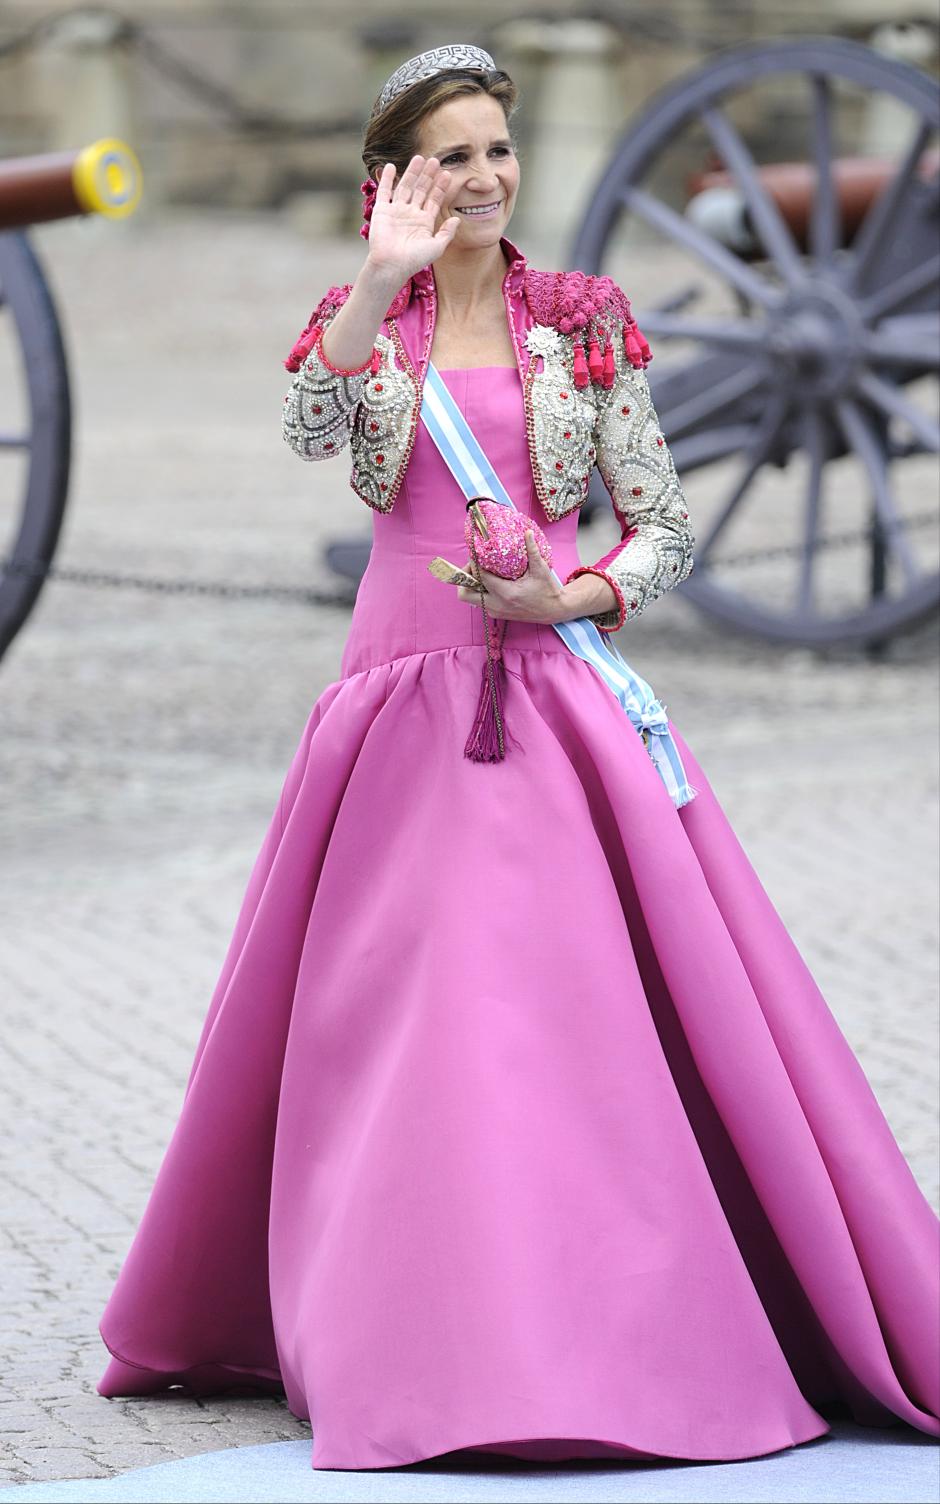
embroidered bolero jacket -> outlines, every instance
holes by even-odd
[[[522,385],[529,449],[536,492],[548,522],[556,520],[583,505],[595,463],[611,496],[622,540],[598,562],[573,570],[564,583],[583,573],[595,573],[610,582],[618,605],[591,618],[601,630],[611,633],[692,572],[694,539],[687,504],[653,406],[644,369],[651,356],[621,289],[609,278],[575,272],[539,273],[505,237],[501,244],[509,263],[502,287]],[[364,502],[380,512],[391,512],[405,474],[416,434],[436,317],[436,286],[431,267],[424,268],[407,282],[388,309],[369,361],[355,370],[332,366],[321,349],[321,335],[351,292],[351,284],[328,290],[284,363],[294,376],[283,406],[283,438],[305,460],[329,459],[350,444],[352,459],[351,486]]]

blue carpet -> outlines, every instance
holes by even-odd
[[[489,1456],[433,1458],[399,1469],[359,1471],[314,1471],[310,1465],[311,1442],[305,1440],[221,1450],[128,1472],[107,1480],[82,1480],[29,1484],[0,1489],[0,1503],[109,1504],[197,1504],[292,1504],[296,1501],[377,1504],[452,1504],[481,1500],[541,1504],[564,1501],[618,1504],[622,1501],[750,1504],[781,1500],[788,1504],[874,1504],[936,1504],[940,1497],[940,1448],[934,1440],[908,1427],[873,1429],[839,1421],[825,1437],[767,1457],[733,1463],[638,1463],[617,1467],[598,1460],[545,1466]]]

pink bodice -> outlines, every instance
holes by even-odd
[[[459,600],[455,587],[436,580],[426,566],[436,554],[461,567],[468,563],[464,535],[465,499],[423,424],[419,423],[404,483],[392,513],[373,512],[373,544],[369,564],[361,581],[341,665],[343,677],[402,656],[450,648],[484,645],[481,608]],[[518,509],[539,522],[553,547],[553,569],[563,579],[578,566],[577,536],[578,510],[553,523],[546,518],[536,495],[526,435],[521,382],[516,367],[480,367],[441,372]],[[508,621],[504,643],[507,648],[568,652],[552,625]]]

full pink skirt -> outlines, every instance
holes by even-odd
[[[388,1467],[470,1446],[547,1459],[608,1454],[723,1460],[763,1455],[826,1433],[820,1406],[842,1403],[859,1422],[940,1433],[940,1224],[917,1185],[864,1075],[686,744],[672,727],[698,798],[676,812],[640,740],[598,678],[571,654],[507,651],[512,748],[502,764],[472,764],[462,754],[480,683],[481,650],[465,646],[407,655],[331,683],[313,709],[256,863],[203,1031],[178,1124],[100,1328],[112,1356],[98,1388],[103,1395],[142,1394],[180,1384],[197,1394],[249,1385],[285,1393],[292,1413],[312,1420],[314,1468]]]

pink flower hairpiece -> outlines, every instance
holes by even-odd
[[[369,229],[377,192],[377,183],[370,177],[360,184],[360,190],[363,196],[363,223],[360,230],[360,235],[365,239],[369,239]]]

